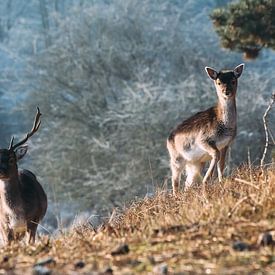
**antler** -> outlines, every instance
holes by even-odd
[[[19,142],[17,144],[13,145],[14,137],[12,137],[9,148],[9,150],[13,150],[18,147],[22,145],[36,132],[37,132],[40,126],[41,122],[40,118],[42,114],[41,113],[39,107],[37,107],[37,112],[34,121],[33,126],[30,132],[28,133],[27,134],[25,138]]]

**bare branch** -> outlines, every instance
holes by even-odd
[[[269,131],[267,123],[267,116],[273,105],[275,100],[275,93],[274,91],[271,97],[271,100],[263,116],[263,122],[265,131],[265,135],[266,139],[264,150],[261,160],[261,169],[263,169],[264,163],[264,162],[266,155],[269,143]]]

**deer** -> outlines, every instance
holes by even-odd
[[[170,157],[170,166],[172,174],[172,186],[173,196],[179,192],[179,188],[182,172],[185,168],[186,180],[183,188],[187,189],[202,179],[203,187],[210,178],[212,178],[215,167],[217,168],[218,179],[221,183],[224,169],[227,150],[232,143],[236,135],[237,127],[236,95],[237,91],[238,80],[242,73],[244,68],[244,64],[240,64],[232,70],[222,70],[218,72],[210,67],[205,67],[205,70],[210,79],[213,80],[218,99],[216,105],[206,110],[197,113],[188,118],[175,127],[170,133],[167,140],[167,147]],[[201,174],[205,164],[210,161],[209,166],[203,178]]]
[[[37,106],[37,111],[31,131],[27,133],[25,137],[20,141],[14,145],[14,137],[11,138],[10,144],[8,149],[0,149],[0,234],[2,241],[2,245],[6,245],[16,240],[21,240],[26,235],[28,235],[28,243],[34,243],[38,224],[44,218],[47,208],[47,196],[34,174],[28,170],[18,170],[17,162],[24,157],[29,147],[25,144],[38,130],[41,123],[40,118],[42,114]]]

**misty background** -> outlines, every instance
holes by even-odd
[[[247,64],[239,83],[237,98],[238,118],[238,133],[228,158],[227,174],[242,163],[247,163],[249,156],[252,163],[259,164],[265,141],[262,119],[275,83],[275,54],[270,50],[262,50],[260,57],[252,61],[244,61],[241,54],[222,49],[209,16],[212,10],[232,1],[224,0],[47,0],[2,0],[0,12],[0,147],[7,148],[12,134],[19,140],[31,128],[37,105],[43,114],[41,129],[29,142],[29,152],[19,166],[33,171],[47,192],[50,204],[45,227],[56,224],[51,220],[56,217],[59,223],[71,221],[79,213],[93,222],[109,214],[114,207],[121,207],[131,200],[151,195],[156,189],[165,185],[171,188],[166,139],[171,129],[188,116],[215,104],[216,94],[213,84],[204,71],[206,65],[217,69],[232,68],[241,63]],[[274,111],[269,117],[270,125],[275,127]]]

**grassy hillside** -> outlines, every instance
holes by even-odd
[[[163,274],[275,274],[275,178],[274,167],[269,169],[262,173],[260,169],[250,169],[245,167],[239,169],[221,184],[214,184],[205,188],[195,188],[179,195],[175,198],[164,188],[153,197],[134,202],[122,211],[116,210],[107,223],[97,230],[88,225],[78,226],[66,233],[62,233],[56,238],[43,237],[33,246],[26,246],[22,244],[15,244],[1,249],[0,274],[148,274],[152,273]]]

